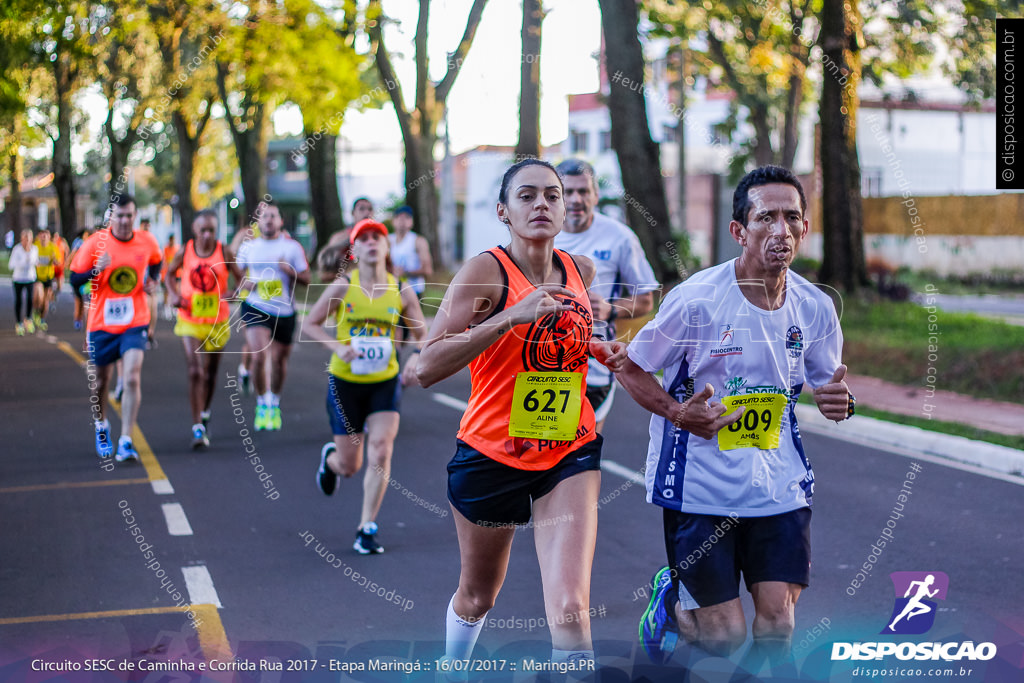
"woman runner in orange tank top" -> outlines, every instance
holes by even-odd
[[[600,436],[594,432],[594,413],[585,396],[588,351],[616,370],[625,358],[624,344],[592,341],[592,317],[587,290],[596,270],[589,259],[554,250],[553,242],[566,217],[561,181],[551,164],[530,158],[510,167],[503,177],[497,208],[498,218],[510,228],[511,243],[471,258],[452,280],[431,330],[416,372],[425,387],[470,366],[472,381],[470,401],[459,430],[456,455],[449,464],[448,496],[454,513],[462,563],[459,585],[447,609],[445,662],[453,670],[464,670],[454,661],[469,659],[484,620],[504,581],[516,525],[532,522],[542,578],[546,617],[552,634],[553,661],[578,662],[575,669],[584,671],[593,658],[589,615],[590,576],[596,538],[597,502],[600,486]]]

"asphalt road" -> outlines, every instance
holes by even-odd
[[[467,372],[431,388],[406,391],[390,486],[378,521],[385,554],[364,558],[351,550],[361,497],[361,478],[347,479],[330,499],[313,485],[320,445],[330,436],[324,407],[326,350],[314,343],[296,344],[282,402],[284,430],[251,435],[254,400],[231,387],[241,336],[235,333],[220,371],[208,452],[191,452],[183,353],[167,322],[158,323],[159,347],[145,355],[140,428],[152,457],[105,471],[94,453],[86,372],[79,364],[83,335],[71,330],[69,297],[62,298],[48,335],[15,338],[9,288],[1,289],[0,374],[0,520],[0,681],[215,680],[262,681],[433,681],[434,659],[443,653],[443,619],[459,570],[457,541],[445,493],[447,464],[469,385]],[[668,668],[651,667],[636,642],[637,622],[647,602],[645,585],[664,560],[660,510],[644,502],[643,485],[634,483],[646,453],[647,415],[621,391],[606,429],[599,533],[592,584],[592,624],[600,670],[597,681],[857,680],[856,665],[941,669],[930,681],[1024,681],[1024,594],[1022,590],[1024,491],[1020,485],[806,433],[804,443],[815,470],[812,585],[799,600],[795,636],[796,672],[732,677],[736,664],[680,646]],[[949,591],[927,636],[903,636],[905,640],[994,642],[1000,650],[994,660],[974,662],[828,661],[833,641],[877,641],[894,607],[894,571],[940,571],[949,575]],[[531,529],[518,531],[508,577],[478,644],[476,679],[512,681],[535,680],[529,662],[547,660],[550,650]],[[220,672],[152,670],[233,659],[236,666],[263,669]],[[397,661],[421,671],[343,671]],[[870,549],[890,520],[891,542],[878,554]],[[899,494],[916,466],[902,512],[894,513]],[[872,568],[852,587],[858,570],[867,561]],[[84,669],[107,666],[122,671],[94,673]],[[876,680],[917,680],[897,673]],[[39,672],[77,666],[82,670]]]

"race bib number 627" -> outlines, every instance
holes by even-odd
[[[515,437],[544,439],[564,441],[574,439],[578,428],[582,405],[582,374],[571,372],[522,372],[517,374],[513,393],[508,435]]]

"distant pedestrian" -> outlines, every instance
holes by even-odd
[[[33,290],[37,277],[38,249],[33,243],[31,229],[25,229],[21,231],[19,243],[13,246],[8,265],[11,270],[14,293],[14,301],[16,324],[16,335],[21,336],[27,333],[31,334],[36,330],[32,317],[32,298]]]
[[[391,257],[394,264],[394,271],[396,276],[408,282],[417,296],[421,299],[425,289],[426,279],[433,274],[433,268],[429,245],[426,239],[412,230],[414,219],[411,207],[403,206],[395,210],[392,220],[395,232],[388,236],[391,246]]]

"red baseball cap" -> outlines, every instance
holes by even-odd
[[[368,218],[360,221],[354,226],[350,233],[350,241],[354,243],[358,238],[362,234],[369,231],[377,231],[383,235],[388,235],[388,228],[382,223]]]

